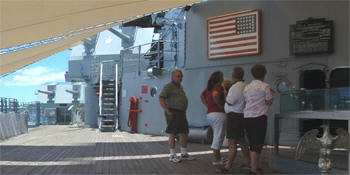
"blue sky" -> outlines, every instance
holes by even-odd
[[[50,82],[64,82],[64,72],[68,70],[68,62],[70,55],[70,50],[66,50],[61,52],[57,53],[37,62],[27,66],[23,68],[0,79],[0,97],[15,98],[19,100],[19,102],[32,102],[37,100],[37,95],[36,97],[35,92],[40,86],[42,84]]]
[[[57,53],[42,60],[25,67],[13,73],[0,79],[0,97],[15,98],[20,102],[33,102],[37,100],[35,93],[39,88],[41,84],[52,82],[65,82],[64,76],[64,72],[68,70],[68,61],[70,56],[82,56],[84,49],[82,45],[77,46],[72,48],[73,51],[67,50]],[[112,33],[107,30],[99,34],[99,39],[96,47],[95,54],[99,55],[118,54],[121,48],[121,40],[116,36]],[[153,28],[139,28],[136,34],[134,46],[137,45],[151,42],[153,37]],[[146,45],[148,46],[143,46],[141,52],[144,53],[149,49],[150,45]],[[119,30],[118,25],[113,29]],[[138,53],[137,48],[132,52]]]

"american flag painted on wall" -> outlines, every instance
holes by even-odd
[[[207,19],[207,51],[208,59],[212,59],[228,57],[233,57],[238,56],[260,54],[260,14],[259,10],[248,10],[246,11],[238,12],[220,16],[212,17]]]

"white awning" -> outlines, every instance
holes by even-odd
[[[68,48],[73,44],[85,38],[112,27],[114,25],[118,25],[118,21],[123,20],[128,21],[130,18],[174,8],[201,1],[202,0],[111,0],[107,1],[87,0],[0,0],[0,49],[3,49],[58,37],[67,36],[70,34],[77,34],[71,37],[50,43],[0,55],[0,75],[11,72],[41,59]],[[78,30],[87,28],[93,27],[82,32],[77,32]],[[99,25],[111,23],[108,25],[102,25],[102,27],[95,27]]]

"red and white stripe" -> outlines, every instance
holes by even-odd
[[[258,21],[255,21],[256,33],[240,34],[236,34],[236,18],[240,16],[244,16],[253,14],[257,14],[256,17],[258,17],[257,11],[252,12],[236,15],[232,15],[218,18],[208,19],[207,23],[208,27],[208,54],[209,58],[216,58],[242,55],[258,53],[258,41],[259,43],[258,34]]]

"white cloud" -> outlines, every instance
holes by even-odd
[[[39,66],[37,67],[29,68],[22,70],[21,70],[14,75],[13,78],[7,81],[3,81],[2,83],[6,86],[25,86],[38,85],[49,82],[61,82],[65,80],[64,77],[64,72],[56,72],[52,69],[50,69],[46,67]]]

